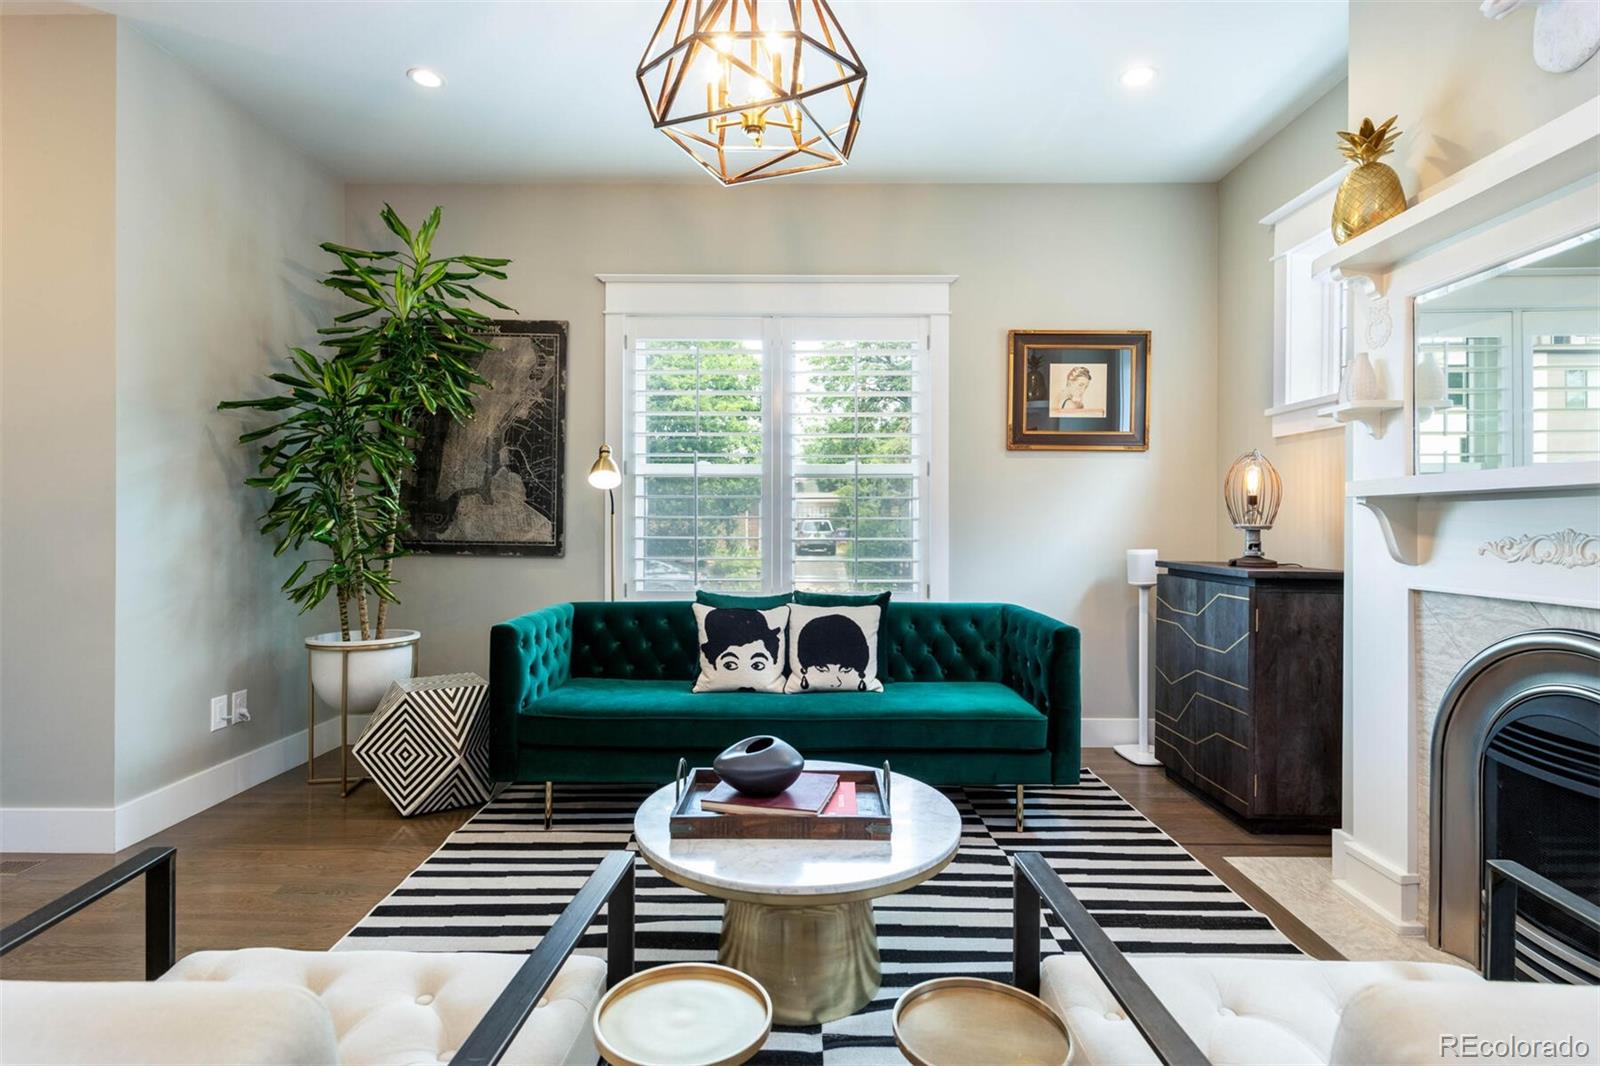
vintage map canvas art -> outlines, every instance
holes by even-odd
[[[564,464],[567,322],[546,321],[496,321],[486,333],[494,348],[481,356],[476,367],[492,387],[479,389],[475,419],[460,425],[441,414],[422,423],[417,466],[406,492],[410,530],[403,544],[412,551],[488,555],[562,555],[564,522],[563,468]]]

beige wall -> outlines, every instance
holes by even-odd
[[[299,638],[312,627],[277,589],[294,560],[272,557],[271,545],[254,530],[268,496],[241,486],[255,455],[234,440],[248,419],[215,409],[220,399],[259,395],[271,388],[261,375],[284,364],[288,345],[313,345],[332,304],[317,282],[325,258],[316,246],[343,233],[343,185],[123,23],[117,40],[117,553],[116,792],[119,803],[304,728],[304,651]],[[209,697],[247,688],[253,720],[212,733],[207,722]]]
[[[1551,74],[1538,69],[1532,57],[1533,4],[1495,22],[1480,15],[1476,0],[1352,0],[1350,5],[1348,121],[1357,122],[1366,115],[1378,122],[1394,113],[1404,133],[1391,160],[1410,198],[1487,154],[1600,93],[1600,61],[1593,59],[1573,73]]]
[[[1344,430],[1336,429],[1273,440],[1270,420],[1262,412],[1273,405],[1274,295],[1272,230],[1258,220],[1340,168],[1335,135],[1346,117],[1346,86],[1342,84],[1329,91],[1225,177],[1219,185],[1219,392],[1216,485],[1236,456],[1258,447],[1281,472],[1285,497],[1275,527],[1264,535],[1264,548],[1275,560],[1339,568],[1343,558]],[[1219,547],[1226,557],[1242,551],[1242,535],[1231,527],[1224,510],[1219,515]]]
[[[6,16],[0,23],[0,206],[0,477],[0,710],[0,806],[102,806],[112,800],[115,522],[115,20],[110,16]]]
[[[601,499],[583,480],[601,437],[604,401],[600,272],[681,273],[947,273],[961,275],[952,290],[950,451],[952,598],[1021,602],[1077,624],[1084,630],[1084,716],[1117,717],[1134,714],[1135,597],[1124,581],[1124,549],[1152,545],[1175,557],[1211,557],[1216,547],[1216,191],[1214,186],[868,186],[780,183],[731,191],[709,186],[350,187],[347,200],[351,242],[381,241],[375,212],[388,199],[409,219],[443,204],[442,249],[513,257],[508,297],[522,317],[564,319],[571,325],[567,481],[567,553],[564,559],[417,557],[402,561],[399,624],[423,629],[423,670],[485,670],[492,623],[554,601],[597,597],[602,590]],[[1005,331],[1027,327],[1152,329],[1151,450],[1146,453],[1007,453],[1004,448]]]

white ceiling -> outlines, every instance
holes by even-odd
[[[1216,180],[1281,125],[1343,76],[1347,42],[1345,0],[1090,2],[1071,0],[835,0],[834,8],[870,71],[860,136],[850,166],[802,181],[1100,182]],[[122,16],[337,173],[353,181],[502,182],[569,180],[708,180],[678,148],[650,128],[633,72],[664,0],[549,0],[526,3],[257,0],[109,0],[91,5]],[[1122,88],[1117,76],[1134,62],[1158,67],[1157,82],[1139,92]],[[448,79],[443,90],[426,91],[405,80],[406,68],[432,66]]]

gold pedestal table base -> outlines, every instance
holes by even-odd
[[[871,900],[907,890],[938,873],[953,858],[959,845],[961,824],[958,811],[938,789],[894,773],[891,791],[892,836],[888,841],[672,838],[669,826],[676,786],[668,784],[648,798],[635,815],[634,830],[641,854],[652,867],[672,882],[726,901],[718,961],[757,980],[771,997],[775,1022],[786,1025],[814,1024],[850,1015],[870,1001],[880,986],[880,960]],[[811,761],[807,770],[866,769],[848,764]]]
[[[814,906],[775,906],[731,900],[726,905],[718,961],[759,981],[773,1001],[774,1020],[783,1025],[805,1025],[830,1021],[853,1013],[872,999],[880,987],[880,961],[871,902],[865,901]]]

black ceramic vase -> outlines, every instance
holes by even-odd
[[[713,766],[721,778],[741,793],[760,797],[775,796],[787,789],[800,775],[804,767],[804,758],[793,746],[773,736],[762,735],[746,738],[727,748],[714,761]]]

